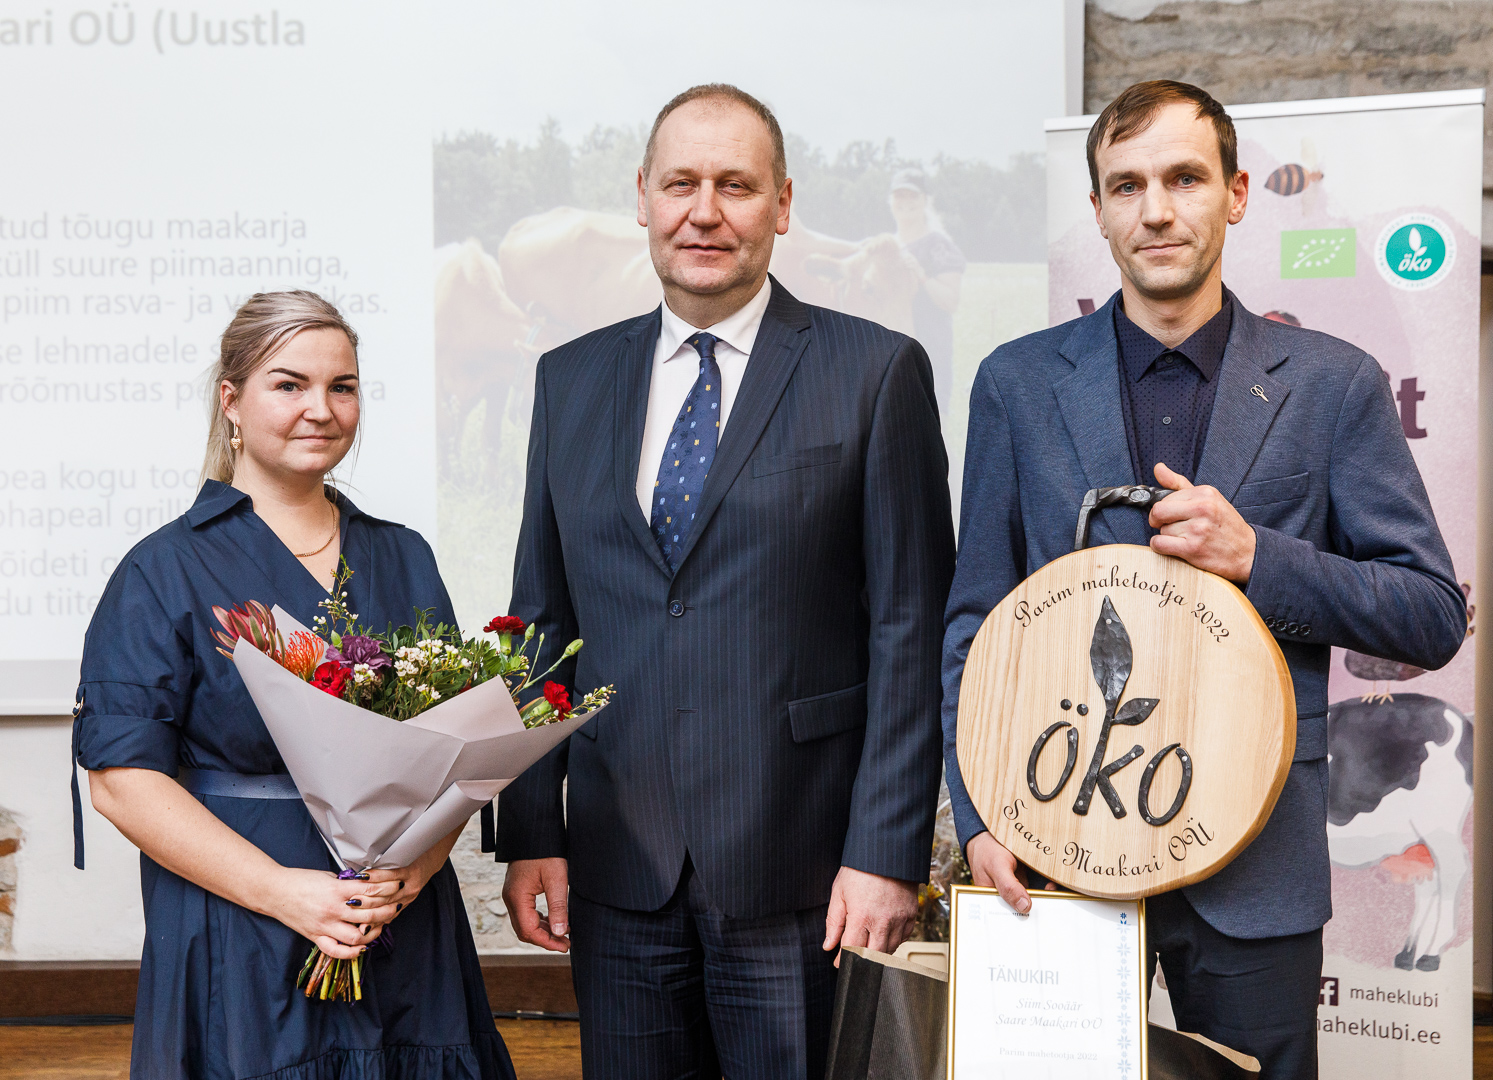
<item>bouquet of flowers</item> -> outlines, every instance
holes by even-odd
[[[500,790],[610,702],[612,686],[592,690],[575,706],[563,685],[545,680],[542,693],[520,707],[521,696],[582,647],[580,639],[570,643],[547,672],[532,673],[545,638],[515,617],[496,617],[483,630],[497,639],[463,637],[455,627],[431,622],[429,611],[416,611],[415,624],[375,633],[347,609],[346,583],[352,571],[344,564],[312,630],[282,611],[252,600],[234,609],[212,608],[223,630],[214,632],[220,651],[234,661],[319,831],[347,878],[369,869],[408,865],[495,797]],[[314,947],[296,981],[308,998],[361,1000],[362,958],[335,961]]]

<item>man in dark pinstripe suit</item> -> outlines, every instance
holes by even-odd
[[[955,560],[946,473],[929,360],[917,342],[875,324],[800,303],[767,274],[774,237],[788,230],[791,195],[780,128],[765,106],[733,87],[712,84],[679,95],[656,120],[638,180],[639,214],[666,297],[661,310],[583,336],[539,360],[523,522],[516,561],[513,610],[556,640],[587,639],[570,681],[581,688],[615,682],[618,701],[502,794],[496,856],[509,864],[504,896],[519,937],[573,957],[586,1077],[821,1077],[840,944],[891,950],[908,934],[928,867],[939,768],[940,620]]]

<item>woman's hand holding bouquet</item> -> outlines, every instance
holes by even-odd
[[[346,583],[352,572],[344,563],[313,629],[281,630],[274,612],[254,600],[231,610],[215,605],[219,650],[237,665],[323,837],[345,867],[330,894],[326,874],[286,868],[285,911],[271,913],[314,943],[297,981],[309,998],[360,1000],[363,951],[375,940],[391,945],[387,926],[440,868],[465,818],[584,719],[607,705],[614,688],[598,687],[573,705],[567,687],[545,679],[583,646],[580,639],[571,642],[544,673],[533,674],[545,638],[515,616],[496,617],[483,630],[496,638],[463,637],[455,627],[429,621],[429,611],[416,611],[415,624],[375,633],[348,610]],[[349,705],[383,719],[348,729]],[[504,689],[496,699],[488,690],[462,698],[487,683]],[[334,755],[346,760],[328,760],[327,745],[347,747]],[[346,704],[318,706],[324,693]],[[543,679],[542,693],[520,702]]]

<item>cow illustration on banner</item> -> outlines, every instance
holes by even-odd
[[[1422,474],[1464,590],[1474,600],[1477,387],[1483,92],[1479,90],[1229,107],[1238,132],[1240,167],[1251,175],[1250,198],[1244,220],[1231,228],[1223,256],[1223,279],[1249,310],[1276,320],[1333,334],[1370,352],[1385,371],[1406,438]],[[1325,927],[1318,1052],[1322,1077],[1471,1077],[1473,649],[1468,643],[1447,667],[1435,672],[1334,648],[1330,675],[1328,829],[1333,885],[1333,918]],[[1093,310],[1119,287],[1118,273],[1094,222],[1083,146],[1092,117],[1053,121],[1048,124],[1049,318],[1054,325]],[[1392,147],[1396,161],[1416,163],[1411,169],[1386,167],[1385,149]]]

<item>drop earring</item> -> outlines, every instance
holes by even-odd
[[[239,435],[239,429],[237,424],[234,424],[234,435],[229,439],[229,445],[234,452],[238,452],[242,447],[242,440]]]

